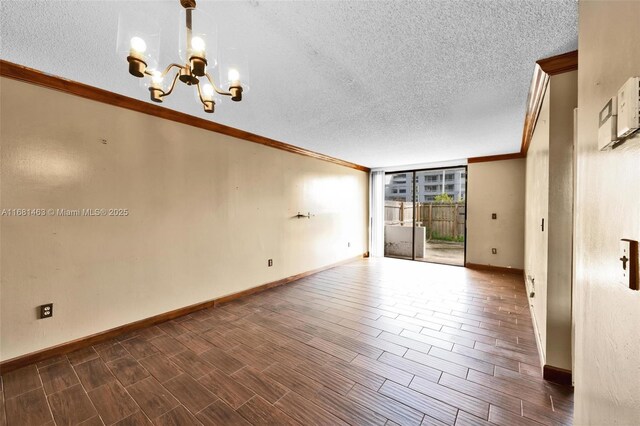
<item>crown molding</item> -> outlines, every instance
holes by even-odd
[[[519,158],[525,158],[532,138],[542,104],[548,85],[551,76],[573,71],[578,69],[578,50],[539,60],[536,62],[527,100],[527,107],[525,115],[520,152],[518,153],[469,158],[468,163],[474,163],[512,159]]]
[[[533,134],[548,85],[551,76],[573,71],[578,70],[578,51],[574,51],[540,60],[536,63],[528,97],[520,153],[526,156]]]
[[[539,60],[536,63],[544,72],[550,76],[573,71],[578,70],[578,50]]]
[[[0,76],[43,87],[103,103],[138,112],[218,133],[292,153],[301,155],[365,172],[371,171],[368,167],[346,161],[245,131],[149,103],[74,81],[55,76],[30,68],[0,59]]]
[[[519,152],[515,153],[507,154],[477,157],[473,157],[468,159],[468,164],[497,161],[525,158],[527,156]]]

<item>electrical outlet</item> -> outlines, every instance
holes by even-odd
[[[54,304],[50,303],[49,304],[45,304],[40,306],[40,319],[48,318],[53,316],[53,305]]]
[[[497,254],[497,248],[492,248],[492,254]]]
[[[268,267],[272,267],[273,265],[273,259],[268,259]]]

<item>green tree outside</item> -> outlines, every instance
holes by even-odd
[[[446,193],[442,193],[444,194],[440,194],[434,197],[434,201],[437,203],[445,204],[454,202],[453,198],[448,194]]]

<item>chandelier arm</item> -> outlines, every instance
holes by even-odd
[[[162,77],[166,76],[166,75],[174,66],[182,70],[183,66],[176,63],[173,63],[168,66],[165,69],[160,75]],[[148,70],[149,69],[145,69],[144,74],[150,77],[152,77],[156,76],[153,72]]]
[[[164,77],[171,69],[175,67],[181,69],[185,66],[175,63],[171,63],[173,64],[168,65],[162,73],[162,77]]]
[[[231,96],[232,94],[229,92],[224,91],[218,88],[217,86],[210,75],[207,72],[205,75],[210,83],[211,85],[218,94],[227,96]]]
[[[197,92],[200,100],[203,105],[206,106],[205,100],[203,99],[201,91],[200,84],[196,84]]]
[[[176,74],[173,79],[170,87],[168,91],[162,94],[161,97],[165,97],[170,95],[174,89],[178,78],[179,77],[179,73],[176,73]]]

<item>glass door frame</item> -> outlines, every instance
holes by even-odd
[[[467,255],[467,217],[468,211],[467,207],[468,193],[468,165],[464,165],[440,167],[436,167],[420,169],[385,171],[385,176],[390,175],[403,173],[407,174],[411,174],[412,184],[413,213],[412,216],[412,254],[411,259],[406,259],[400,258],[398,259],[417,261],[415,255],[416,251],[415,242],[416,212],[417,196],[416,191],[417,187],[416,178],[416,174],[420,172],[439,170],[459,169],[464,168],[465,172],[465,191],[464,204],[465,208],[464,221],[464,240],[463,261],[462,265],[457,265],[423,260],[419,260],[419,262],[430,263],[450,266],[465,267]],[[445,184],[443,180],[443,189]],[[392,256],[384,256],[388,258]]]

